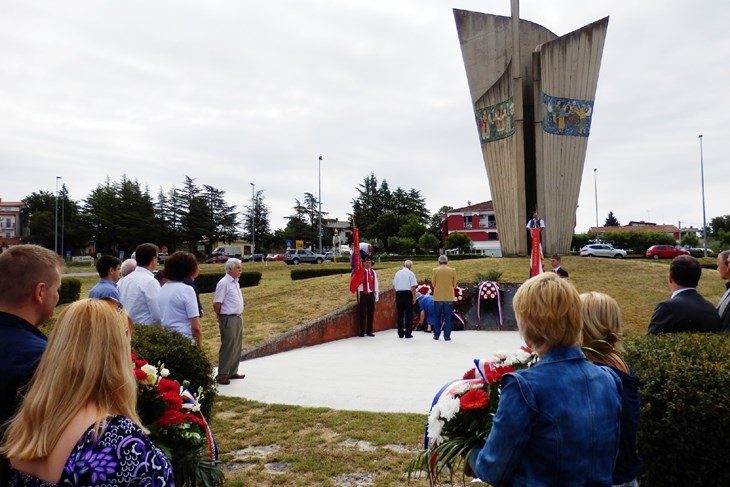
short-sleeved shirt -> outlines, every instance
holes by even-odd
[[[411,270],[406,267],[404,267],[395,274],[393,281],[393,286],[396,291],[411,291],[413,286],[417,286],[417,280],[415,274]]]
[[[194,289],[190,286],[182,282],[174,281],[168,281],[160,290],[160,298],[161,322],[164,327],[177,332],[189,338],[193,338],[190,320],[191,318],[198,317],[200,314]]]
[[[239,315],[243,312],[244,302],[238,279],[235,279],[227,274],[217,283],[213,302],[221,304],[220,314],[225,315]]]
[[[111,298],[118,302],[121,302],[121,296],[119,290],[116,285],[113,281],[107,279],[101,278],[97,284],[90,290],[89,294],[89,298],[100,299]]]
[[[132,486],[136,487],[151,486],[174,485],[174,477],[172,467],[164,454],[134,422],[125,416],[118,415],[109,418],[105,429],[99,438],[95,440],[93,425],[87,430],[75,446],[66,462],[59,482],[55,484],[46,482],[16,470],[12,470],[13,485],[17,487],[45,487],[69,485],[100,486]]]
[[[135,323],[146,324],[161,324],[161,315],[159,305],[159,300],[160,286],[153,273],[148,269],[141,267],[137,267],[134,272],[130,273],[121,283],[119,287],[122,303],[126,311]]]

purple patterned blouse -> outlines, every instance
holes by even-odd
[[[125,416],[117,415],[109,418],[106,428],[97,441],[93,439],[93,427],[89,428],[75,446],[65,465],[58,484],[46,482],[16,470],[12,470],[12,487],[95,486],[174,487],[174,479],[171,465],[163,453],[154,445],[146,434],[131,420]]]

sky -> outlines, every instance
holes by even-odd
[[[323,0],[236,1],[232,0],[79,0],[60,2],[33,0],[0,0],[0,199],[15,202],[37,191],[55,192],[58,175],[74,200],[81,200],[106,179],[119,182],[123,175],[149,188],[151,195],[182,186],[185,175],[224,191],[227,202],[241,208],[250,204],[252,189],[263,190],[272,228],[283,228],[295,202],[309,192],[322,198],[322,211],[345,221],[363,180],[372,173],[391,188],[419,189],[431,214],[445,205],[459,207],[491,199],[453,16],[452,8],[510,16],[510,0],[370,0],[366,2]],[[730,69],[730,2],[715,0],[521,0],[519,15],[561,36],[608,15],[609,20],[576,219],[576,232],[583,233],[596,224],[596,198],[600,225],[611,210],[623,225],[632,220],[702,227],[702,172],[704,168],[705,220],[730,213],[725,177],[730,141],[723,121],[730,111],[726,77]]]

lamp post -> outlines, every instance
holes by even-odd
[[[318,158],[318,180],[319,194],[318,198],[319,202],[319,210],[318,214],[319,218],[318,230],[319,242],[319,253],[322,254],[322,229],[321,212],[322,208],[321,195],[321,162],[324,157],[320,156]]]
[[[699,138],[700,146],[701,177],[702,199],[703,225],[703,235],[704,257],[707,257],[707,249],[706,220],[705,203],[704,180],[703,155],[703,148],[702,144],[703,136],[701,133],[698,137]]]
[[[63,178],[56,175],[55,204],[55,213],[54,236],[54,252],[58,253],[58,181]]]
[[[250,184],[252,187],[252,212],[251,219],[252,219],[251,223],[252,241],[251,254],[253,255],[255,248],[255,213],[256,209],[255,198],[255,184],[251,182]]]
[[[595,200],[595,204],[596,226],[596,231],[598,234],[599,224],[598,209],[597,188],[597,168],[594,168],[594,184]]]

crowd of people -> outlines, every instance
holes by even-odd
[[[66,483],[73,485],[127,484],[142,479],[149,484],[174,484],[170,463],[162,452],[151,443],[136,411],[136,383],[132,370],[130,341],[134,323],[159,324],[187,337],[197,346],[203,345],[200,319],[203,311],[194,281],[199,269],[195,256],[184,251],[171,254],[156,278],[158,249],[154,244],[140,244],[130,265],[110,255],[97,259],[98,282],[85,298],[62,310],[48,339],[37,327],[55,314],[64,262],[56,253],[33,245],[17,245],[0,254],[0,333],[8,353],[0,354],[0,485],[42,485]],[[579,293],[561,268],[559,256],[552,256],[553,270],[528,279],[518,290],[512,302],[520,335],[540,358],[535,366],[506,375],[493,425],[483,447],[472,450],[466,459],[466,472],[494,485],[593,485],[636,486],[642,463],[636,448],[640,405],[639,377],[623,357],[621,310],[614,298],[599,292]],[[672,297],[656,305],[647,333],[730,331],[730,250],[717,256],[719,276],[729,282],[717,308],[697,293],[701,264],[691,256],[678,256],[670,263],[667,283]],[[412,311],[417,304],[422,322],[430,326],[434,340],[451,338],[451,309],[457,274],[443,254],[431,274],[433,296],[420,295],[410,259],[394,276],[398,337],[412,338]],[[244,303],[240,286],[241,260],[233,258],[226,262],[225,273],[216,286],[213,303],[221,337],[217,382],[224,385],[246,376],[239,373]],[[370,254],[363,256],[365,274],[358,288],[360,307],[360,336],[373,336],[374,304],[379,300],[379,285]]]

